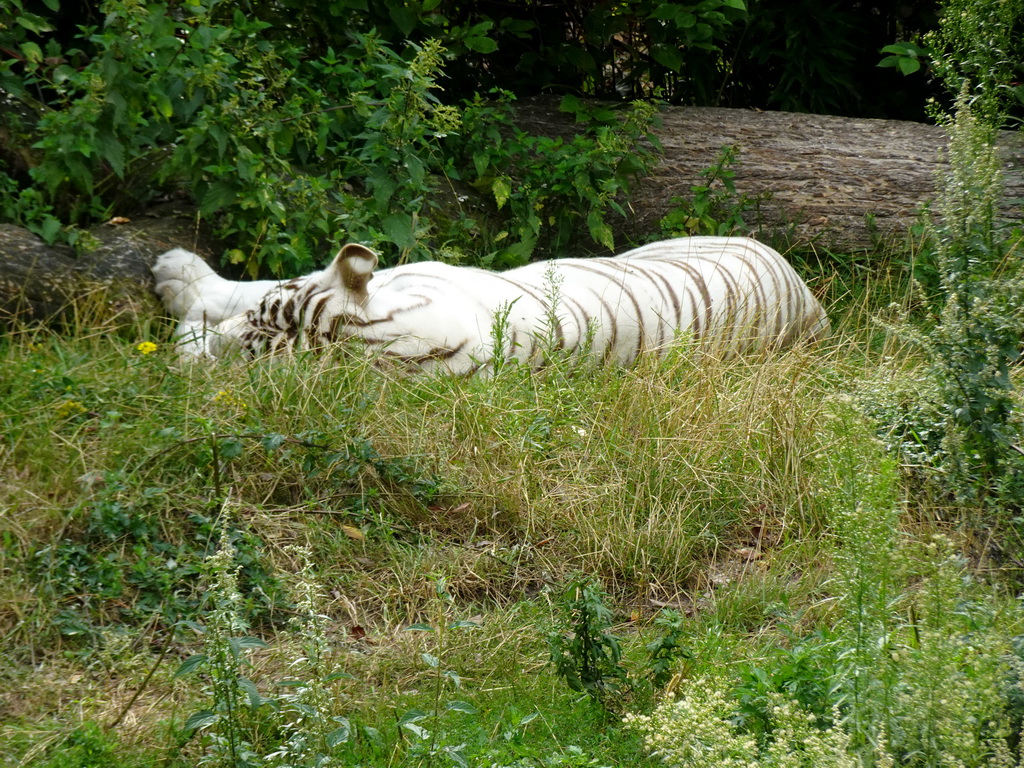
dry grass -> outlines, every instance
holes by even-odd
[[[870,428],[855,415],[846,395],[866,380],[906,378],[914,360],[867,324],[855,300],[827,344],[725,362],[683,348],[666,360],[645,359],[631,369],[578,370],[558,364],[536,375],[510,368],[493,380],[398,379],[347,356],[310,356],[250,365],[182,366],[164,346],[149,355],[135,349],[142,335],[85,333],[69,342],[39,334],[5,341],[7,413],[0,450],[0,504],[8,512],[0,523],[0,643],[13,663],[0,677],[8,687],[3,716],[23,762],[57,743],[71,724],[89,720],[109,724],[141,687],[142,692],[116,729],[123,743],[145,749],[168,744],[164,720],[185,717],[201,704],[196,683],[169,680],[176,664],[194,650],[194,641],[180,633],[153,678],[142,684],[163,646],[118,648],[110,627],[146,628],[164,621],[145,580],[108,595],[96,572],[70,584],[66,560],[80,543],[90,557],[74,561],[87,571],[105,556],[158,582],[167,558],[200,569],[221,497],[230,492],[249,567],[256,626],[273,648],[254,657],[253,677],[269,692],[299,650],[287,622],[291,609],[274,576],[299,570],[292,544],[311,548],[330,617],[331,664],[355,676],[331,683],[339,709],[376,723],[393,721],[395,709],[417,705],[434,680],[420,654],[439,654],[479,702],[512,713],[520,701],[555,703],[565,692],[545,669],[544,630],[551,620],[553,591],[572,572],[595,574],[616,598],[623,635],[641,641],[658,609],[672,607],[690,618],[686,674],[714,665],[726,668],[778,642],[778,626],[808,631],[833,619],[829,558],[836,506],[859,476],[874,476],[885,457]],[[436,633],[405,631],[414,621],[440,626],[457,619],[475,619],[481,628],[448,632],[441,648]],[[200,599],[194,577],[176,585],[182,600]],[[211,449],[235,441],[240,453],[213,461]],[[926,532],[931,521],[908,506],[907,522]],[[85,634],[67,635],[68,615],[84,622]],[[138,552],[159,543],[167,553],[147,561]],[[112,504],[128,512],[124,519],[108,514]]]

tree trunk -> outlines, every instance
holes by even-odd
[[[149,267],[160,253],[177,246],[190,248],[208,256],[215,255],[208,233],[197,228],[194,212],[183,206],[163,205],[133,220],[117,220],[91,228],[79,241],[79,251],[65,245],[49,246],[31,232],[8,224],[0,224],[0,323],[67,320],[86,312],[90,319],[108,323],[132,322],[137,317],[157,311],[159,304],[153,291]]]
[[[665,151],[650,175],[637,183],[631,202],[632,219],[618,223],[618,241],[648,239],[659,232],[659,220],[671,210],[673,197],[692,199],[692,187],[704,182],[701,172],[713,164],[724,146],[739,148],[734,180],[738,194],[750,198],[768,198],[745,217],[762,239],[843,252],[871,249],[905,237],[923,205],[933,197],[936,174],[942,166],[946,135],[942,128],[909,122],[714,108],[668,108],[661,113],[662,126],[656,131]],[[158,253],[180,245],[214,258],[222,249],[197,227],[194,212],[168,204],[134,221],[93,227],[78,252],[65,246],[48,246],[28,231],[0,224],[0,321],[15,318],[34,320],[60,318],[88,295],[92,309],[105,309],[104,315],[129,319],[157,308],[149,268]],[[516,121],[523,129],[541,135],[571,136],[576,131],[572,116],[559,112],[555,101],[540,99],[520,102]],[[1020,134],[1004,133],[1000,138],[1008,216],[1020,220],[1024,186],[1024,156]]]
[[[737,194],[750,198],[769,198],[744,217],[769,242],[775,235],[797,246],[819,245],[836,252],[868,250],[905,238],[924,204],[932,199],[947,137],[943,128],[911,122],[721,108],[668,108],[661,113],[662,126],[655,131],[665,151],[652,173],[637,184],[630,202],[635,216],[624,231],[629,235],[658,233],[660,219],[670,211],[672,197],[693,198],[692,187],[705,182],[700,173],[714,163],[722,147],[738,146],[738,160],[732,167]],[[1007,217],[1020,220],[1024,190],[1024,150],[1020,134],[1003,132],[997,142],[1003,165]],[[572,135],[572,117],[559,112],[552,101],[526,102],[519,112],[520,126],[542,135]]]

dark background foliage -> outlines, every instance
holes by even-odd
[[[597,249],[614,249],[609,218],[621,215],[631,180],[651,163],[653,110],[624,109],[629,102],[805,111],[854,116],[923,119],[926,97],[942,93],[925,69],[907,76],[879,65],[881,47],[935,28],[934,0],[853,3],[769,0],[705,0],[672,4],[654,0],[578,1],[336,0],[312,4],[293,0],[184,0],[80,2],[5,0],[0,32],[0,180],[0,219],[28,227],[48,241],[79,244],[80,228],[116,215],[130,215],[168,194],[192,200],[234,248],[225,258],[252,273],[290,274],[319,264],[341,240],[356,239],[379,247],[387,262],[441,257],[498,267],[561,251],[569,241],[586,232]],[[578,122],[578,136],[566,141],[526,135],[514,127],[513,103],[539,95],[559,97]]]
[[[890,0],[886,2],[826,2],[819,0],[750,0],[745,3],[718,2],[665,3],[654,0],[601,1],[493,0],[466,1],[336,0],[325,2],[228,0],[211,8],[210,20],[229,24],[235,10],[267,23],[267,40],[302,44],[305,56],[316,57],[343,46],[351,32],[375,30],[384,42],[400,51],[408,41],[420,43],[431,37],[441,39],[453,57],[443,79],[447,95],[456,100],[499,86],[521,96],[570,92],[608,100],[657,96],[675,104],[770,109],[901,119],[925,119],[923,95],[939,95],[923,77],[909,82],[877,67],[882,46],[913,37],[937,25],[936,0]],[[54,12],[42,12],[53,28],[35,37],[55,40],[61,49],[78,48],[93,54],[80,40],[80,28],[102,26],[105,15],[100,2],[85,0],[79,3],[53,3]],[[187,7],[188,3],[170,2],[170,9]]]

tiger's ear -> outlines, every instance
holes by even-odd
[[[332,269],[343,286],[350,290],[360,302],[365,301],[368,296],[366,286],[372,277],[372,273],[378,262],[377,254],[368,248],[358,244],[345,244],[337,254],[332,265]]]

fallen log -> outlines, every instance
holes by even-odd
[[[661,112],[661,125],[655,132],[664,148],[661,158],[650,174],[635,184],[627,220],[614,221],[617,243],[642,242],[659,233],[659,221],[671,210],[673,197],[692,199],[691,188],[704,182],[701,173],[716,161],[722,147],[735,146],[740,152],[733,168],[737,193],[748,198],[765,198],[747,219],[760,239],[780,246],[821,247],[836,252],[871,250],[900,241],[918,219],[920,207],[934,197],[936,173],[942,166],[947,137],[943,128],[910,122],[732,109],[675,107]],[[0,319],[45,320],[62,317],[86,294],[107,305],[110,315],[129,318],[159,309],[152,294],[149,267],[157,255],[172,247],[185,246],[216,262],[223,249],[197,225],[194,210],[169,203],[132,220],[93,226],[78,252],[66,246],[48,246],[29,232],[0,224]],[[1007,217],[1021,220],[1024,195],[1024,145],[1020,134],[1003,132],[997,144],[1003,165]],[[516,119],[522,129],[539,135],[570,136],[577,131],[573,116],[559,111],[555,100],[541,99],[521,102]]]
[[[185,206],[163,205],[133,219],[115,219],[91,228],[79,239],[80,247],[76,249],[66,245],[49,245],[29,231],[9,224],[0,224],[0,323],[23,322],[60,322],[84,310],[86,303],[91,318],[105,323],[132,322],[138,317],[159,312],[160,306],[153,292],[150,266],[159,254],[171,248],[184,245],[208,256],[220,256],[207,232],[197,226],[194,212]]]
[[[819,246],[838,252],[870,250],[893,244],[906,236],[924,204],[934,197],[937,170],[943,166],[947,135],[943,128],[914,122],[735,109],[679,107],[661,111],[661,126],[654,131],[663,146],[663,156],[651,173],[636,184],[630,201],[634,219],[622,227],[626,235],[657,233],[659,220],[670,211],[672,197],[692,198],[691,187],[704,183],[700,173],[714,163],[723,147],[738,146],[738,160],[732,167],[737,194],[750,198],[767,197],[746,220],[757,227],[756,235],[767,241],[779,236],[796,247]],[[1006,204],[1005,216],[1021,220],[1024,195],[1024,142],[1020,133],[1001,132],[997,145],[1003,166]],[[559,112],[554,101],[535,101],[518,109],[517,121],[524,129],[543,135],[571,135],[574,131],[573,116]]]

